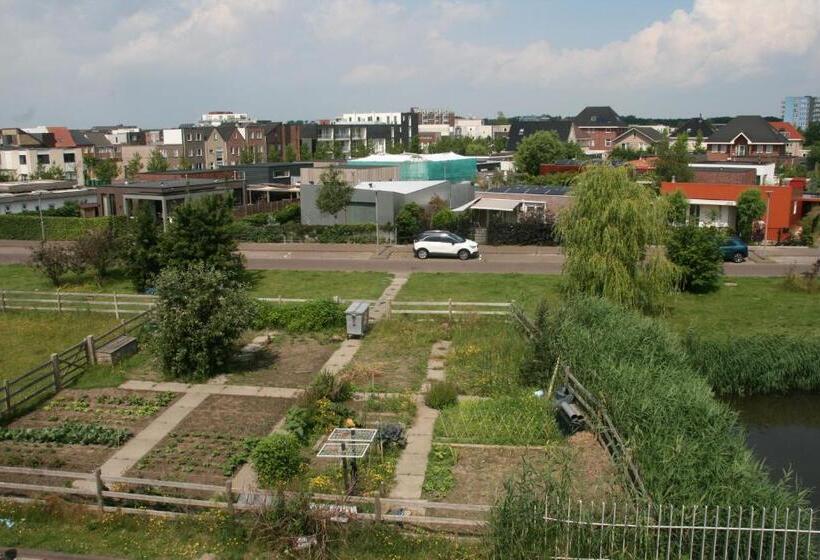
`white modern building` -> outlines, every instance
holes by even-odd
[[[363,113],[346,113],[334,119],[334,122],[338,124],[401,124],[402,112],[365,112]]]
[[[238,113],[230,111],[212,111],[202,115],[199,123],[198,124],[202,126],[217,126],[228,123],[236,123],[251,122],[250,116],[246,113]]]
[[[15,214],[35,211],[62,208],[67,202],[73,202],[77,204],[92,203],[96,202],[96,188],[79,188],[75,186],[73,181],[34,180],[34,181],[0,183],[0,214]]]

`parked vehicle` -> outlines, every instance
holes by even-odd
[[[417,258],[421,259],[425,259],[431,256],[453,256],[457,257],[461,260],[466,260],[479,254],[478,245],[475,241],[464,238],[452,232],[441,230],[430,230],[419,234],[414,241],[414,253]]]
[[[724,260],[740,263],[744,262],[748,256],[749,252],[747,244],[737,236],[730,236],[723,241],[720,248],[724,258]]]

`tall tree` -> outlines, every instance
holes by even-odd
[[[158,148],[151,151],[146,167],[147,171],[152,172],[160,172],[167,171],[169,166],[168,160],[164,157]]]
[[[237,243],[234,237],[233,218],[233,202],[230,195],[217,195],[197,198],[176,208],[172,222],[161,241],[162,266],[182,266],[191,262],[201,262],[211,267],[225,271],[238,280],[242,279],[244,270],[242,257],[237,252]]]
[[[540,163],[551,163],[561,159],[573,158],[579,154],[580,147],[575,146],[561,141],[554,131],[540,131],[525,137],[519,144],[514,159],[517,171],[531,175],[538,175]]]
[[[353,187],[346,182],[337,168],[332,166],[320,175],[321,185],[318,192],[316,202],[317,207],[322,213],[333,215],[334,220],[338,221],[338,213],[345,209],[350,203],[353,193]]]
[[[667,244],[667,253],[669,258],[678,268],[681,274],[680,285],[682,290],[697,293],[707,293],[719,289],[723,273],[723,256],[720,249],[722,234],[714,227],[701,227],[695,224],[677,226],[672,228]]]
[[[706,153],[706,149],[703,143],[704,137],[702,131],[698,130],[697,132],[695,145],[694,148],[694,154],[702,154]]]
[[[657,312],[665,306],[666,298],[674,289],[676,278],[675,268],[661,251],[650,250],[650,246],[663,244],[667,229],[666,204],[649,190],[631,180],[626,169],[603,166],[593,166],[578,176],[573,186],[573,204],[560,214],[557,226],[566,257],[563,270],[564,278],[563,287],[570,294],[588,294],[603,297],[622,305],[650,313]]]
[[[759,190],[755,189],[748,189],[741,193],[738,199],[736,208],[737,216],[737,233],[744,241],[749,242],[752,240],[755,222],[763,218],[766,210],[766,203],[763,199]]]
[[[324,141],[321,141],[317,143],[316,148],[314,152],[313,157],[316,161],[326,161],[332,159],[332,150],[328,142]]]
[[[116,161],[112,159],[99,159],[93,167],[93,172],[95,176],[102,185],[106,185],[111,184],[111,182],[118,173],[118,165]]]
[[[267,162],[278,162],[282,161],[281,153],[278,145],[271,145],[268,150],[267,158]]]
[[[291,144],[288,144],[285,148],[285,162],[295,162],[298,158],[297,152]]]
[[[373,152],[372,144],[369,143],[363,140],[358,141],[353,141],[352,143],[350,157],[353,158],[362,158],[372,154]]]
[[[124,248],[124,255],[127,274],[137,292],[142,293],[153,284],[154,279],[160,271],[160,244],[159,230],[152,201],[144,201],[138,204],[135,219],[131,221],[125,237]]]
[[[256,158],[254,149],[250,145],[245,147],[241,148],[240,155],[240,164],[251,164],[255,163],[255,158]]]
[[[127,179],[135,177],[140,171],[142,166],[142,158],[139,153],[135,153],[132,157],[124,167],[125,178]]]
[[[691,182],[694,177],[693,169],[688,166],[692,158],[688,151],[688,138],[686,134],[682,134],[677,137],[675,142],[670,146],[668,137],[665,135],[663,140],[656,145],[656,153],[658,157],[656,163],[655,172],[659,180],[664,181],[673,181],[673,177],[676,182]]]
[[[179,162],[178,167],[179,170],[192,170],[193,166],[192,162],[189,160],[183,155]]]
[[[411,138],[410,144],[407,150],[412,153],[417,154],[421,153],[421,148],[420,139],[418,135],[416,135]]]
[[[813,145],[820,144],[820,122],[814,122],[809,124],[804,132],[804,145],[808,147]]]
[[[667,206],[667,222],[671,225],[676,226],[686,224],[688,216],[689,208],[688,201],[684,194],[681,190],[677,190],[666,196]]]
[[[332,147],[332,159],[337,160],[341,160],[345,158],[344,149],[344,145],[342,141],[338,141],[334,140]]]

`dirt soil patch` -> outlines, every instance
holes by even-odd
[[[211,484],[221,484],[235,472],[241,464],[240,457],[244,456],[248,440],[267,435],[284,415],[293,401],[289,399],[211,395],[149,453],[126,474],[141,478],[162,479]]]
[[[291,388],[302,388],[310,384],[338,346],[338,342],[332,341],[329,337],[321,338],[302,336],[283,335],[275,338],[267,348],[259,353],[254,363],[247,366],[245,370],[232,373],[228,378],[228,384],[269,386]]]
[[[565,445],[555,448],[483,448],[455,447],[456,461],[452,471],[455,481],[454,486],[441,501],[453,503],[480,504],[493,504],[502,493],[504,482],[511,477],[521,473],[525,463],[534,471],[556,471],[564,464],[572,466],[573,494],[580,499],[598,501],[619,493],[618,473],[606,451],[602,449],[592,434],[582,432],[569,437]]]
[[[134,435],[143,428],[174,401],[179,396],[172,394],[114,389],[69,389],[63,391],[39,408],[28,414],[13,421],[8,427],[15,428],[46,428],[59,426],[67,422],[94,423],[111,428],[126,428]],[[32,468],[44,468],[89,473],[103,464],[118,448],[99,445],[70,445],[54,443],[43,443],[0,441],[0,464],[7,466],[22,466]],[[18,477],[7,475],[3,479],[30,483],[64,485],[67,479]]]

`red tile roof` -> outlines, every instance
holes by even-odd
[[[71,134],[69,129],[65,127],[47,127],[48,131],[54,135],[55,141],[55,147],[60,148],[70,148],[77,146]]]
[[[776,130],[782,134],[787,138],[792,141],[801,141],[805,139],[801,134],[791,123],[779,121],[774,121],[769,124]]]

